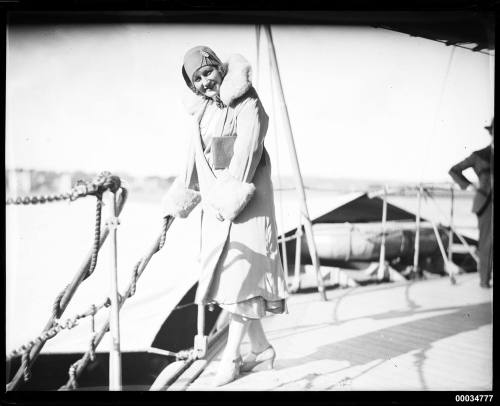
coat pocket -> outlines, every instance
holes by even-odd
[[[237,136],[221,136],[219,137],[213,137],[211,149],[212,149],[212,157],[213,165],[214,169],[226,169],[229,165],[233,156],[234,152],[234,143]]]

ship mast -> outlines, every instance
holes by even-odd
[[[271,29],[270,25],[264,25],[264,29],[268,42],[269,58],[272,87],[277,86],[278,90],[279,106],[281,114],[284,119],[285,129],[284,133],[287,144],[292,165],[293,175],[300,205],[300,213],[303,220],[306,238],[317,280],[317,287],[322,299],[327,300],[322,277],[320,271],[320,265],[319,258],[313,236],[312,226],[312,222],[310,218],[305,194],[303,181],[297,156],[290,120],[283,90]]]

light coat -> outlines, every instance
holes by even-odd
[[[220,87],[220,96],[227,108],[227,115],[219,122],[220,136],[236,136],[233,155],[227,168],[222,170],[213,169],[210,158],[204,151],[200,133],[200,122],[209,101],[194,95],[194,101],[188,104],[188,111],[191,115],[192,133],[191,147],[184,172],[178,176],[164,198],[162,214],[185,218],[201,200],[203,210],[202,214],[200,260],[200,278],[196,298],[197,303],[213,303],[231,304],[259,296],[267,300],[275,301],[286,297],[286,287],[278,247],[270,159],[264,147],[264,140],[268,126],[268,117],[250,81],[250,66],[243,57],[234,54],[226,65],[226,74]]]

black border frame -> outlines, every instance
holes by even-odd
[[[183,22],[187,23],[250,24],[260,23],[287,24],[369,24],[370,18],[390,17],[396,19],[426,19],[430,14],[443,16],[464,15],[479,17],[486,14],[493,17],[496,24],[498,0],[412,0],[400,1],[382,0],[377,2],[362,0],[327,4],[317,0],[309,0],[305,2],[291,1],[281,6],[275,1],[258,0],[236,5],[234,1],[220,0],[73,0],[69,1],[53,0],[0,0],[0,56],[3,76],[1,82],[1,102],[5,107],[5,83],[6,27],[8,23],[22,24],[87,23],[153,22],[162,23]],[[378,405],[419,405],[423,403],[430,405],[456,404],[455,395],[493,394],[492,404],[496,403],[497,379],[493,373],[493,392],[400,391],[396,392],[344,392],[295,391],[277,392],[231,392],[227,391],[209,392],[33,392],[22,391],[2,393],[1,404],[30,405],[48,404],[55,405],[82,404],[111,405],[173,404],[196,405],[210,404],[221,405],[253,405],[257,402],[288,405],[293,404],[343,405],[373,404]],[[5,299],[5,275],[1,289]],[[5,124],[5,109],[1,109],[0,114]],[[5,244],[3,250],[3,264],[5,270]],[[496,302],[494,293],[493,304],[495,314]],[[497,352],[493,344],[493,356]],[[2,217],[5,225],[5,210]],[[2,325],[5,330],[5,318]],[[492,331],[495,337],[495,325]],[[5,341],[5,333],[1,338]]]

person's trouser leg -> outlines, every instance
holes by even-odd
[[[492,242],[493,238],[492,227],[493,229],[492,220],[492,205],[490,202],[479,217],[478,215],[479,235],[479,260],[478,269],[481,285],[489,284],[492,270]]]

